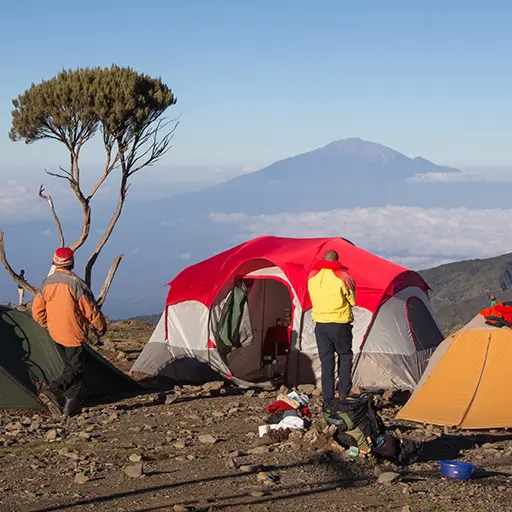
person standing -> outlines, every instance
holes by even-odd
[[[353,314],[352,309],[355,304],[355,296],[356,288],[355,283],[351,277],[343,268],[340,262],[338,253],[333,250],[327,250],[324,255],[323,259],[315,263],[308,279],[308,289],[312,305],[312,319],[315,323],[315,333],[321,365],[321,371],[322,393],[324,401],[334,399],[335,385],[335,353],[339,358],[339,383],[338,387],[340,398],[345,398],[349,396],[352,386],[352,370],[353,360],[352,341],[353,337],[352,332]]]
[[[25,291],[23,287],[19,285],[18,286],[19,306],[22,306],[24,303],[24,295]],[[24,280],[25,272],[25,271],[26,270],[22,269],[19,274],[22,279]]]
[[[32,315],[35,321],[47,329],[55,343],[64,363],[64,371],[55,381],[42,384],[39,395],[41,400],[54,412],[62,413],[67,416],[78,414],[81,410],[84,387],[84,363],[83,344],[87,343],[89,326],[102,336],[107,330],[106,320],[97,306],[92,293],[86,283],[73,273],[74,263],[74,252],[68,247],[56,249],[53,260],[55,272],[45,279],[34,299],[32,307]]]

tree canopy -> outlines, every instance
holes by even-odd
[[[12,124],[9,136],[12,141],[23,141],[28,144],[41,140],[55,140],[65,145],[70,155],[69,166],[59,166],[59,171],[45,171],[49,175],[67,181],[83,210],[82,229],[77,239],[69,245],[74,251],[82,247],[89,235],[91,220],[91,200],[114,170],[119,170],[119,192],[116,208],[104,233],[91,255],[85,269],[85,280],[90,286],[92,269],[102,249],[108,240],[121,214],[130,183],[130,177],[137,172],[157,162],[170,148],[170,143],[178,121],[164,119],[163,114],[177,101],[171,90],[161,79],[138,73],[130,68],[113,65],[109,68],[80,68],[73,70],[64,70],[54,77],[33,85],[13,101]],[[83,190],[80,173],[80,153],[85,144],[99,133],[101,134],[105,151],[105,163],[98,181],[88,192]],[[7,261],[2,234],[0,238],[0,259],[15,281],[32,293],[34,288],[12,270]],[[59,232],[61,246],[65,243],[64,234],[51,196],[44,194],[44,188],[42,184],[38,195],[48,202]],[[109,275],[111,280],[121,259],[121,254],[113,264]],[[110,283],[106,282],[101,293],[107,294]]]

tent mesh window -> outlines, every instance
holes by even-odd
[[[406,310],[409,327],[415,346],[418,351],[435,348],[443,341],[443,336],[432,316],[430,312],[422,300],[416,297],[410,297],[406,303]]]

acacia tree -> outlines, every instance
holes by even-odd
[[[84,245],[90,233],[92,200],[112,173],[119,173],[119,188],[116,207],[103,234],[90,255],[85,267],[84,280],[90,287],[93,268],[103,248],[108,241],[122,212],[126,199],[131,177],[136,173],[156,163],[170,148],[171,139],[178,122],[164,118],[165,111],[177,101],[171,90],[162,81],[136,72],[130,68],[124,68],[114,65],[109,68],[89,68],[63,71],[55,77],[32,86],[13,101],[12,124],[9,136],[12,141],[23,141],[28,144],[41,140],[55,140],[64,145],[69,154],[69,165],[60,167],[58,171],[44,171],[50,176],[66,181],[80,204],[83,214],[81,232],[69,247],[76,251]],[[80,154],[86,143],[99,134],[102,139],[105,152],[105,163],[99,179],[89,191],[84,191],[80,165]],[[3,233],[0,228],[0,260],[15,282],[34,296],[37,289],[12,269],[6,256]],[[51,196],[46,194],[42,184],[38,195],[47,202],[56,224],[61,246],[65,245],[64,233]],[[116,271],[123,257],[122,253],[114,260],[98,297],[98,304],[102,305]]]

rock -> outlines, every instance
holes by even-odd
[[[248,390],[245,394],[245,396],[250,397],[248,398],[252,398],[255,394],[255,391],[253,390]]]
[[[271,451],[269,446],[264,445],[262,446],[258,446],[254,448],[247,450],[247,453],[252,455],[256,455],[261,454],[268,453]]]
[[[262,464],[250,464],[248,465],[244,465],[240,466],[239,470],[244,473],[256,473],[260,472],[263,468]]]
[[[200,435],[199,437],[199,441],[204,444],[214,444],[218,442],[218,439],[211,435]]]
[[[141,462],[142,458],[143,457],[139,454],[134,453],[129,456],[129,461],[135,463]]]
[[[303,438],[304,442],[306,442],[311,444],[315,444],[317,443],[319,439],[319,434],[317,430],[311,429],[305,434]]]
[[[265,496],[266,494],[265,492],[256,490],[254,490],[250,492],[250,496],[257,498],[260,498]]]
[[[49,441],[55,440],[57,437],[57,431],[54,429],[50,430],[49,430],[46,435],[46,439]]]
[[[483,449],[495,449],[495,446],[491,443],[484,443],[482,446]]]
[[[117,355],[117,359],[120,360],[120,359],[124,359],[126,358],[126,354],[124,352],[120,351],[119,351]]]
[[[173,444],[174,448],[180,449],[184,449],[186,447],[186,443],[183,441],[178,441],[174,443]]]
[[[140,462],[135,464],[124,467],[124,474],[131,478],[140,478],[143,474],[143,464],[144,463]]]
[[[202,387],[203,390],[208,392],[212,391],[216,391],[219,390],[224,387],[224,382],[220,381],[217,381],[213,382],[205,383]]]
[[[183,505],[174,505],[172,510],[175,512],[189,512],[195,510],[194,508],[189,506]]]
[[[260,446],[264,446],[273,444],[274,442],[271,437],[267,434],[264,434],[260,439],[259,437],[256,441],[256,444]]]
[[[90,478],[82,473],[77,473],[74,478],[74,482],[78,484],[83,484],[87,483],[90,479]]]
[[[83,431],[78,433],[78,437],[82,438],[86,440],[90,440],[91,438],[91,434],[88,432]]]
[[[411,507],[408,505],[406,505],[402,507],[402,512],[411,512]]]
[[[165,399],[165,404],[168,405],[172,404],[173,403],[178,399],[178,395],[174,394],[175,395],[167,395]]]
[[[240,457],[244,455],[243,452],[239,451],[240,450],[236,450],[228,454],[228,457],[234,459],[232,458],[236,458]]]
[[[374,469],[374,474],[376,478],[380,477],[380,476],[383,472],[381,468],[379,466],[375,466]]]
[[[257,476],[258,481],[264,484],[265,485],[272,485],[278,482],[280,478],[276,475],[269,473],[263,472],[259,472]]]
[[[400,478],[400,474],[399,473],[391,472],[382,472],[379,476],[377,482],[378,483],[384,485],[390,485],[397,482]]]
[[[302,384],[297,387],[297,391],[300,393],[308,395],[312,395],[314,392],[316,388],[317,387],[313,384]]]
[[[226,467],[229,469],[237,469],[238,465],[237,464],[233,458],[228,458],[226,462]]]
[[[313,396],[318,397],[322,395],[322,392],[321,388],[315,388],[315,389],[312,394]]]
[[[282,385],[279,390],[277,394],[280,395],[288,395],[289,391],[289,390],[286,386]]]

